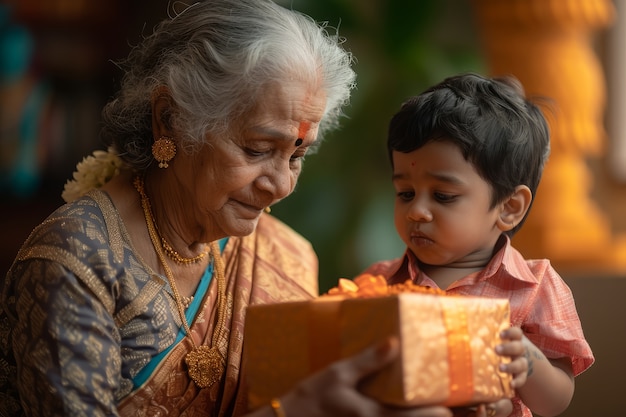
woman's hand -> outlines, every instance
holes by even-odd
[[[527,349],[524,343],[524,336],[522,330],[518,327],[510,327],[501,333],[502,344],[496,346],[496,353],[501,356],[511,357],[511,362],[507,364],[500,364],[500,370],[512,375],[511,387],[515,389],[522,387],[527,381],[529,366],[527,356]]]
[[[425,417],[452,417],[452,412],[446,407],[399,408],[386,406],[371,398],[364,395],[357,389],[359,382],[367,376],[380,370],[393,361],[399,353],[399,343],[397,338],[390,338],[380,344],[366,349],[353,357],[336,362],[325,369],[304,380],[293,390],[280,399],[284,413],[288,417],[356,416]]]

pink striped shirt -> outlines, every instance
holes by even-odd
[[[589,345],[585,339],[571,290],[546,259],[536,260],[527,260],[514,248],[507,236],[506,242],[482,271],[467,276],[453,283],[446,289],[447,293],[495,298],[509,298],[511,307],[511,325],[521,327],[527,338],[531,341],[549,358],[554,359],[568,357],[571,361],[573,371],[576,376],[590,367],[595,360]],[[390,284],[403,282],[410,278],[416,284],[438,288],[437,284],[419,269],[418,261],[408,249],[403,257],[391,260],[381,261],[372,265],[363,272],[385,276]],[[511,416],[532,417],[530,410],[516,397],[513,401],[514,409]]]

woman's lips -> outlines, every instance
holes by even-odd
[[[258,205],[254,204],[249,204],[238,200],[234,200],[238,206],[242,208],[247,212],[253,214],[254,216],[258,216],[264,210],[265,206],[263,206],[259,207]]]

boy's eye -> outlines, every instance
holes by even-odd
[[[435,200],[441,203],[449,203],[455,200],[457,196],[456,195],[441,193],[437,193],[437,191],[434,195]]]
[[[415,193],[412,191],[404,191],[402,192],[398,192],[397,195],[398,198],[403,201],[411,201],[414,197]]]

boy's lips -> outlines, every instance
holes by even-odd
[[[423,238],[428,239],[429,237],[424,233],[418,230],[417,231],[413,231],[410,233],[410,237],[413,238]]]
[[[421,232],[418,231],[410,233],[410,237],[411,241],[415,244],[419,246],[430,245],[428,244],[433,244],[434,242],[429,236]]]

